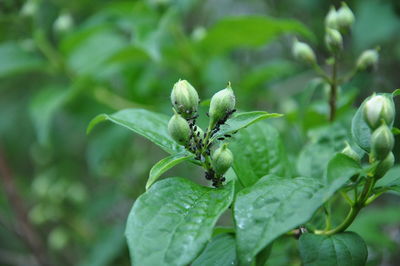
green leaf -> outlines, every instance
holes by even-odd
[[[300,255],[304,266],[317,266],[321,265],[332,266],[364,266],[366,263],[368,255],[367,247],[364,241],[360,236],[353,232],[345,232],[329,236],[309,234],[303,234],[300,239],[299,243]]]
[[[378,181],[375,186],[378,189],[386,189],[396,191],[400,193],[400,166],[396,166],[391,169],[380,179]]]
[[[239,113],[234,116],[227,121],[226,124],[222,125],[219,130],[218,133],[213,136],[213,139],[215,139],[222,136],[226,134],[231,134],[249,126],[259,121],[270,118],[280,117],[282,116],[281,114],[264,112],[265,111],[253,111],[251,112],[247,112]]]
[[[237,265],[236,256],[236,250],[235,239],[232,234],[223,233],[225,234],[220,234],[213,238],[211,242],[207,245],[205,249],[201,254],[191,265],[194,266],[228,266]]]
[[[234,157],[234,161],[233,168],[241,184],[245,187],[250,186],[257,182],[262,177],[269,174],[273,174],[284,177],[288,177],[291,174],[288,160],[285,152],[284,147],[277,130],[271,126],[265,123],[257,123],[246,129],[242,130],[239,134],[235,135],[234,139],[229,147],[233,151]]]
[[[156,265],[186,265],[192,262],[211,238],[213,228],[219,217],[228,207],[232,203],[234,189],[233,182],[229,183],[225,187],[217,189],[200,186],[184,178],[168,178],[158,182],[136,200],[128,218],[126,230],[126,235],[133,265],[151,266]]]
[[[357,111],[353,118],[352,123],[352,134],[355,141],[361,148],[368,152],[370,148],[370,140],[372,132],[368,125],[364,120],[363,113],[365,103],[373,96],[369,96],[371,97],[366,98]],[[387,97],[390,101],[394,109],[393,95],[388,93],[383,93],[381,94],[375,94],[377,95],[381,95]],[[393,125],[393,121],[392,124],[388,126],[391,128]]]
[[[99,123],[107,120],[131,130],[145,137],[160,147],[168,153],[173,154],[184,151],[184,147],[177,144],[175,142],[169,135],[167,128],[168,122],[168,117],[163,114],[161,114],[142,109],[125,109],[110,115],[105,114],[101,114],[94,118],[89,124],[87,129],[87,133],[90,133],[94,126]]]
[[[11,42],[0,43],[0,78],[15,74],[33,70],[43,67],[44,63],[40,57],[33,53],[29,51],[19,44],[15,42],[9,41]]]
[[[340,153],[330,161],[328,168],[328,182],[324,184],[313,178],[300,177],[292,179],[285,179],[272,175],[265,176],[252,186],[241,190],[237,195],[234,209],[235,213],[239,260],[245,264],[251,262],[254,256],[279,236],[296,227],[307,222],[318,208],[327,200],[355,174],[362,170],[348,160],[352,160]],[[332,180],[333,175],[337,178]]]
[[[265,45],[269,42],[286,33],[298,33],[309,39],[315,39],[314,35],[303,25],[295,20],[279,19],[263,16],[238,16],[234,17],[229,17],[225,18],[210,28],[206,36],[201,43],[209,52],[219,53],[241,47],[255,47]]]
[[[146,184],[146,189],[147,191],[150,187],[160,176],[171,168],[180,163],[188,160],[194,157],[194,155],[186,153],[179,153],[177,154],[171,155],[165,158],[158,162],[151,168],[148,180]]]

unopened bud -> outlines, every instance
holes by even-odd
[[[387,97],[380,95],[374,95],[365,103],[363,112],[364,114],[364,119],[371,129],[375,129],[380,126],[382,119],[389,126],[393,124],[395,113],[395,109],[393,104]]]
[[[327,28],[326,31],[325,38],[325,42],[327,47],[330,51],[335,53],[341,50],[343,46],[343,40],[341,35],[339,31],[335,29],[329,28]]]
[[[371,137],[371,154],[373,159],[376,160],[381,160],[385,159],[392,150],[394,146],[394,138],[392,133],[388,126],[384,123],[374,131]]]
[[[213,96],[211,99],[209,111],[210,121],[210,128],[212,128],[217,122],[225,119],[231,114],[234,109],[235,105],[235,95],[229,83],[227,87],[227,88],[224,89],[219,91],[215,94]]]
[[[357,162],[360,162],[361,160],[361,159],[358,153],[354,151],[352,147],[346,142],[346,147],[340,152],[343,154]]]
[[[355,20],[354,14],[353,13],[346,3],[342,2],[342,6],[339,9],[336,14],[336,21],[339,28],[345,30],[345,29],[349,29],[351,27]]]
[[[382,178],[387,172],[389,170],[393,167],[395,160],[395,158],[392,152],[390,152],[385,159],[378,164],[374,175],[375,178],[378,179]]]
[[[233,155],[231,151],[227,148],[227,144],[226,143],[217,149],[217,151],[216,149],[212,155],[212,164],[214,169],[217,174],[217,175],[222,176],[231,166],[233,162]]]
[[[337,12],[334,6],[331,6],[329,11],[325,18],[325,27],[327,28],[336,29],[338,28],[337,17]]]
[[[172,90],[171,97],[171,101],[176,111],[180,114],[185,118],[191,118],[195,112],[197,112],[198,105],[199,101],[199,97],[197,92],[191,84],[185,80],[179,80],[174,86]]]
[[[314,52],[309,45],[303,42],[301,42],[296,39],[292,47],[292,53],[295,59],[301,62],[312,65],[316,63],[316,57]]]
[[[370,50],[365,50],[359,57],[357,60],[357,64],[356,66],[358,70],[371,70],[376,68],[379,58],[379,54],[377,49],[368,49]]]
[[[168,130],[170,135],[177,143],[185,146],[189,143],[191,131],[188,123],[182,116],[175,112],[175,113],[169,121],[168,126]]]
[[[55,21],[53,27],[56,33],[63,33],[67,32],[72,28],[74,23],[73,20],[72,16],[68,13],[62,13]]]

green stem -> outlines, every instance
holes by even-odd
[[[335,120],[336,113],[336,109],[337,89],[337,65],[338,67],[337,61],[337,57],[338,56],[334,55],[334,61],[332,71],[332,76],[330,84],[331,88],[330,91],[329,102],[330,110],[329,117],[329,121],[332,122]]]

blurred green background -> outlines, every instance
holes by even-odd
[[[172,86],[179,78],[188,80],[198,91],[203,101],[231,81],[238,99],[238,108],[244,110],[262,110],[285,113],[285,117],[274,122],[284,138],[294,173],[314,175],[312,163],[300,156],[315,149],[306,148],[319,143],[314,137],[326,129],[328,108],[324,91],[310,69],[294,61],[290,52],[294,35],[312,45],[322,65],[328,53],[323,44],[324,26],[323,22],[330,5],[340,6],[340,1],[301,0],[294,1],[284,0],[159,0],[137,1],[73,0],[0,0],[0,190],[0,265],[36,265],[39,256],[50,265],[129,265],[129,256],[123,233],[126,218],[134,199],[142,193],[151,166],[167,154],[142,138],[118,126],[105,123],[87,137],[85,131],[89,121],[99,113],[111,113],[124,108],[141,108],[171,114],[169,96]],[[373,91],[391,92],[400,85],[400,2],[396,0],[353,0],[346,2],[355,13],[356,21],[351,36],[345,37],[345,49],[341,57],[340,72],[344,73],[352,68],[357,57],[363,50],[380,46],[379,69],[373,73],[360,73],[341,89],[337,128],[347,128],[356,106]],[[366,239],[370,252],[369,265],[395,265],[400,263],[400,208],[398,195],[387,195],[364,211],[352,228]],[[277,241],[268,265],[299,265],[294,241]],[[167,174],[184,176],[189,170],[191,175],[202,179],[202,173],[195,166],[181,165]],[[342,131],[334,129],[335,135],[330,134],[318,154],[324,154],[328,141],[339,139]]]

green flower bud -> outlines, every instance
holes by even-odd
[[[171,95],[171,101],[176,111],[180,114],[185,118],[191,118],[195,112],[197,112],[198,105],[199,101],[199,97],[197,92],[191,84],[185,80],[180,80],[174,84]]]
[[[395,158],[392,152],[390,152],[385,159],[378,164],[374,175],[376,179],[379,179],[383,177],[387,172],[389,170],[393,167],[395,160]]]
[[[170,120],[168,124],[168,131],[170,135],[177,143],[185,146],[189,143],[190,139],[190,135],[191,133],[189,125],[187,121],[180,115],[179,115],[174,109],[175,113]]]
[[[211,99],[209,111],[210,121],[210,128],[212,128],[217,122],[225,119],[231,114],[234,109],[235,105],[235,95],[229,83],[227,87],[227,88],[224,89],[219,91],[215,94],[213,96]]]
[[[333,5],[331,6],[329,11],[325,18],[325,27],[327,28],[336,29],[338,28],[337,17],[337,12]]]
[[[394,146],[394,138],[392,133],[388,126],[384,123],[381,126],[374,131],[371,137],[371,153],[373,160],[382,160],[386,158],[389,153],[390,153]]]
[[[316,57],[314,52],[309,45],[303,42],[299,42],[296,38],[292,47],[292,53],[295,59],[301,62],[312,65],[316,63]]]
[[[227,144],[226,143],[217,149],[217,151],[216,149],[212,155],[212,162],[213,168],[215,171],[217,175],[222,176],[231,166],[233,162],[233,155],[231,151],[227,148]]]
[[[327,28],[326,31],[325,38],[325,42],[328,49],[332,52],[337,52],[343,48],[343,40],[341,35],[339,31],[335,29]]]
[[[340,29],[348,29],[351,27],[355,20],[354,14],[353,13],[346,3],[342,2],[342,6],[339,9],[336,14],[336,20],[337,24]]]
[[[371,70],[377,67],[377,65],[379,58],[379,54],[377,49],[368,49],[370,50],[365,50],[359,57],[357,60],[356,66],[358,70]]]
[[[392,102],[386,97],[381,95],[374,95],[365,103],[363,111],[364,115],[364,119],[371,129],[375,129],[380,126],[382,119],[388,125],[392,125],[394,119],[395,113],[395,109]]]
[[[350,145],[346,141],[346,147],[340,152],[343,154],[356,161],[356,162],[360,162],[361,160],[361,159],[358,153],[354,151]]]

